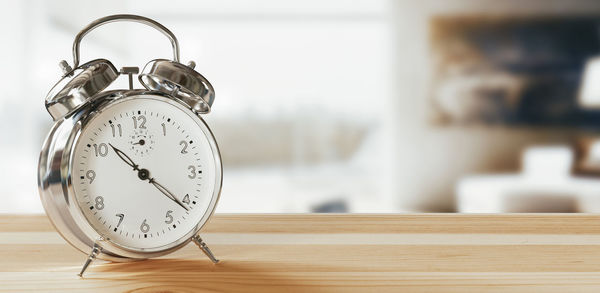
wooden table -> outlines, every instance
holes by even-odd
[[[88,289],[104,292],[114,291],[157,292],[173,291],[194,292],[201,290],[223,292],[485,292],[600,292],[600,216],[584,215],[464,215],[440,214],[387,215],[216,215],[205,229],[204,238],[222,262],[215,266],[192,244],[172,255],[152,260],[124,263],[95,262],[82,280],[76,276],[86,256],[72,248],[57,234],[44,215],[0,215],[0,289],[8,292],[23,291],[81,291]]]

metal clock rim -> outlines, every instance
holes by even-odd
[[[80,121],[84,124],[90,121],[103,110],[119,103],[134,99],[138,96],[143,95],[159,96],[165,98],[165,102],[178,107],[189,115],[203,131],[207,137],[215,160],[215,166],[218,171],[215,181],[214,189],[208,209],[197,224],[187,233],[182,237],[171,243],[155,248],[142,250],[123,246],[108,239],[105,239],[93,228],[83,213],[80,206],[76,203],[75,194],[72,183],[72,178],[71,173],[67,174],[68,190],[68,197],[74,204],[70,206],[71,214],[75,213],[83,221],[76,221],[87,224],[83,232],[88,232],[92,239],[103,239],[99,244],[101,247],[119,255],[134,258],[149,258],[167,254],[176,250],[191,241],[191,238],[197,234],[210,218],[214,212],[219,198],[222,185],[222,164],[217,143],[211,130],[202,118],[192,113],[187,106],[165,94],[158,92],[140,92],[134,91],[132,92],[122,93],[118,100],[111,103],[106,103],[95,108],[93,112]],[[73,170],[74,149],[78,139],[86,125],[82,125],[72,133],[68,143],[68,171]],[[204,132],[206,129],[208,133]]]
[[[61,158],[60,175],[63,195],[69,200],[66,209],[73,221],[84,235],[68,235],[78,238],[85,236],[90,242],[95,242],[103,248],[103,253],[97,257],[104,259],[122,261],[130,259],[142,259],[155,257],[170,253],[189,243],[192,239],[208,221],[213,214],[219,199],[222,187],[222,164],[217,143],[211,130],[202,118],[195,114],[184,104],[159,91],[136,91],[119,92],[119,99],[104,101],[95,108],[87,113],[82,110],[75,113],[84,116],[75,118],[74,124],[65,144]],[[182,237],[166,245],[150,249],[137,249],[123,246],[108,239],[104,239],[91,225],[76,202],[71,173],[73,166],[74,149],[81,133],[85,129],[85,124],[101,111],[113,105],[145,95],[161,97],[166,102],[183,110],[191,117],[202,130],[209,142],[215,162],[216,175],[214,188],[209,206],[205,213],[194,227]],[[56,223],[52,224],[62,233],[76,233],[61,223]],[[90,249],[93,247],[80,247],[71,241],[71,237],[64,237],[67,241],[80,250]],[[115,93],[106,93],[106,97]]]

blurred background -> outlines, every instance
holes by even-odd
[[[180,41],[182,61],[195,60],[198,70],[211,81],[217,92],[212,114],[204,116],[221,146],[225,173],[223,191],[217,212],[263,212],[286,213],[323,212],[600,212],[600,1],[504,0],[430,0],[412,1],[370,0],[356,1],[326,0],[280,1],[270,0],[172,1],[56,1],[26,0],[0,3],[0,76],[3,87],[0,103],[0,213],[43,213],[37,191],[36,174],[38,153],[52,122],[42,102],[47,92],[60,79],[59,60],[71,61],[71,44],[78,31],[96,18],[117,13],[133,13],[153,18],[171,29]],[[101,27],[83,39],[81,52],[84,61],[102,57],[110,60],[117,66],[142,66],[151,59],[171,57],[170,44],[157,32],[140,24],[116,23]]]

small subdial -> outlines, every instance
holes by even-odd
[[[134,132],[130,137],[130,142],[131,150],[133,150],[134,154],[142,157],[151,152],[154,148],[154,136],[148,133],[148,131],[144,129],[139,129],[134,131]]]

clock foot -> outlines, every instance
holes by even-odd
[[[192,238],[192,239],[194,243],[198,246],[211,261],[216,264],[217,262],[218,264],[219,260],[215,258],[215,257],[208,246],[206,244],[199,235],[197,235]]]
[[[96,243],[95,242],[92,250],[86,261],[83,266],[78,276],[82,278],[83,274],[91,263],[97,256],[101,251],[103,249]]]

